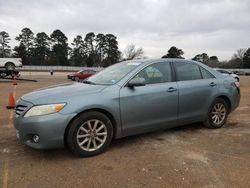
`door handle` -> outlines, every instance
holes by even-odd
[[[213,82],[212,81],[209,85],[212,87],[216,86],[217,85]]]
[[[167,92],[173,92],[178,90],[175,88],[171,87],[169,88],[168,88]]]

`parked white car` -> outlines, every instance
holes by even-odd
[[[240,81],[239,76],[231,72],[225,70],[219,69],[214,69],[217,71],[223,74],[224,75],[232,76],[234,78],[239,82]]]
[[[20,58],[0,58],[0,67],[3,68],[4,68],[8,71],[15,70],[16,67],[22,67],[22,59]]]

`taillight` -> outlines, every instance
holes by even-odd
[[[234,87],[239,88],[240,87],[240,83],[237,81],[233,82],[230,84]]]

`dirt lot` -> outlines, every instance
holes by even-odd
[[[241,77],[241,88],[242,96],[240,106],[237,110],[230,114],[228,122],[225,127],[215,130],[211,130],[204,128],[201,124],[191,125],[163,131],[131,137],[113,141],[108,151],[103,154],[90,158],[75,158],[65,149],[49,151],[41,151],[32,149],[20,144],[15,135],[15,130],[13,126],[11,117],[12,111],[5,108],[7,104],[9,92],[13,91],[13,86],[11,81],[0,81],[0,187],[27,187],[31,188],[60,187],[117,187],[121,188],[132,187],[244,187],[250,187],[250,77]],[[59,83],[66,82],[66,73],[55,73],[54,77],[46,73],[26,73],[23,77],[37,79],[38,83],[19,81],[16,90],[16,98],[34,89]]]

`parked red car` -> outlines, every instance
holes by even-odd
[[[95,74],[97,71],[93,70],[86,69],[88,70],[82,70],[75,73],[74,73],[67,75],[67,78],[73,80],[74,82],[74,80],[76,81],[83,80]]]

